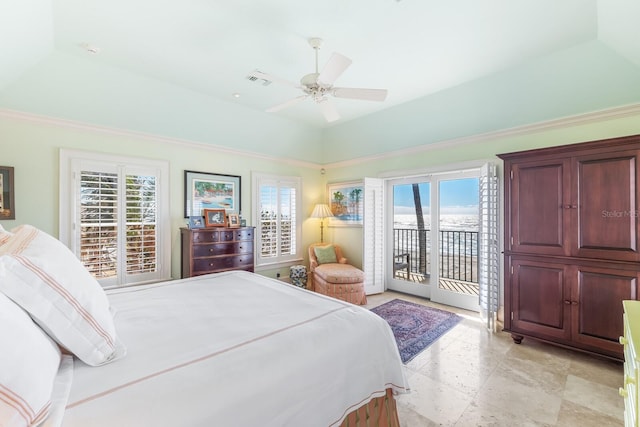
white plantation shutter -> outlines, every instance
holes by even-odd
[[[296,217],[297,213],[296,204],[296,188],[290,183],[286,184],[284,182],[280,188],[280,211],[279,215],[280,223],[280,240],[281,244],[280,251],[281,255],[295,255],[297,250],[297,244],[296,240],[297,236],[296,229]]]
[[[260,249],[258,252],[258,259],[275,259],[278,255],[279,251],[278,240],[278,220],[277,209],[278,201],[277,184],[274,182],[269,182],[265,181],[259,188],[259,201],[260,207],[258,215],[258,232],[259,240],[258,244]]]
[[[170,227],[168,207],[168,163],[66,150],[61,150],[61,240],[74,252],[89,271],[104,287],[164,280],[170,277]]]
[[[499,268],[498,223],[499,219],[498,210],[498,199],[499,195],[497,171],[494,164],[488,163],[482,166],[479,183],[480,187],[480,222],[479,281],[480,313],[487,323],[487,327],[491,330],[496,331],[497,312],[499,307]]]
[[[380,293],[384,291],[384,247],[383,243],[384,237],[383,210],[384,207],[383,180],[372,178],[364,178],[364,207],[363,230],[363,268],[365,275],[365,288],[366,294]]]
[[[285,177],[262,174],[253,174],[254,201],[254,218],[257,218],[256,224],[257,230],[258,247],[256,265],[264,265],[300,259],[300,230],[301,224],[299,216],[300,192],[300,179],[296,177]]]
[[[117,274],[117,265],[118,207],[118,176],[115,172],[83,170],[80,174],[80,196],[78,213],[79,217],[78,249],[76,253],[85,266],[96,279],[104,279],[115,278]]]
[[[158,270],[157,247],[157,196],[156,175],[126,175],[126,211],[125,215],[126,221],[126,274],[131,275],[138,275],[146,273],[153,273]]]

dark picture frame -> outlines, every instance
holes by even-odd
[[[204,215],[204,209],[223,209],[227,212],[241,212],[241,176],[184,170],[184,177],[185,185],[184,192],[185,204],[184,217]]]
[[[0,220],[11,220],[15,219],[15,205],[14,182],[14,167],[0,166]]]
[[[203,209],[205,226],[208,227],[227,227],[227,222],[226,213],[225,209]]]
[[[188,224],[190,229],[197,229],[204,228],[205,226],[204,217],[202,216],[190,216],[189,218],[189,222]]]

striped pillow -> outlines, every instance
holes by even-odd
[[[7,242],[12,235],[13,234],[7,231],[0,225],[0,246]]]
[[[22,427],[38,425],[48,416],[50,408],[53,389],[61,358],[61,353],[56,343],[39,327],[32,320],[26,312],[0,292],[0,370],[0,427]]]
[[[121,354],[116,351],[116,331],[106,295],[101,287],[69,249],[56,239],[32,226],[22,225],[12,230],[13,234],[0,248],[0,290],[24,309],[55,341],[89,365],[96,366],[109,362]]]

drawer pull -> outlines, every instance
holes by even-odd
[[[624,384],[625,386],[629,384],[636,384],[636,379],[625,374],[624,377]]]
[[[628,343],[628,341],[626,337],[622,336],[620,336],[619,339],[619,343],[623,345],[627,345]]]
[[[627,389],[620,387],[618,391],[619,395],[624,398],[626,398],[628,395]]]
[[[215,249],[211,248],[210,247],[209,252],[214,252],[214,250]]]

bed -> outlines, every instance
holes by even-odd
[[[6,296],[0,305],[14,304],[27,313],[43,333],[39,345],[46,350],[49,368],[35,379],[39,387],[50,379],[49,396],[44,404],[42,392],[28,416],[14,417],[14,423],[6,422],[7,426],[32,425],[73,427],[108,426],[399,426],[394,395],[410,391],[391,329],[384,320],[365,309],[249,272],[234,271],[154,284],[103,291],[92,286],[89,296],[83,295],[77,280],[66,281],[68,277],[78,275],[87,278],[77,267],[61,266],[59,257],[67,258],[54,239],[37,230],[29,229],[29,244],[15,237],[23,230],[0,239],[0,296]],[[73,326],[43,318],[55,310],[48,306],[44,316],[28,302],[47,293],[62,295],[67,312],[78,311],[77,321],[87,325]],[[16,288],[22,292],[35,270],[39,273],[42,288],[27,297],[17,294]],[[6,392],[3,400],[2,374],[0,370],[0,418],[11,409]],[[65,336],[69,329],[77,329],[82,338]],[[22,262],[30,263],[30,270],[21,273]],[[25,354],[35,356],[34,350],[17,357],[23,365]],[[3,372],[11,362],[0,359]],[[56,254],[50,255],[50,247],[56,247]],[[105,307],[111,319],[103,318]],[[12,288],[9,283],[24,281]],[[23,327],[31,328],[22,318]]]

